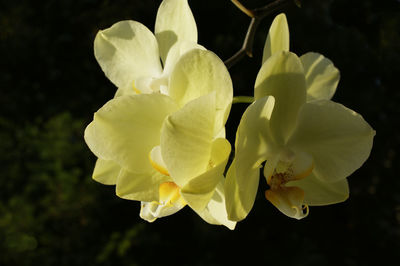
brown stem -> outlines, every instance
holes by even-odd
[[[238,51],[232,56],[224,62],[228,69],[234,65],[239,61],[247,54],[247,56],[252,57],[252,53],[254,40],[256,31],[261,21],[267,16],[294,2],[298,5],[298,0],[277,0],[262,7],[250,10],[246,8],[237,0],[231,0],[241,11],[252,18],[249,26],[242,46],[239,51]]]
[[[254,16],[253,12],[251,11],[253,10],[248,9],[238,0],[231,0],[232,3],[237,7],[244,13],[250,17],[253,18]]]

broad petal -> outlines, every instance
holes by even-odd
[[[209,163],[212,146],[215,112],[215,93],[210,93],[209,95],[203,96],[187,104],[183,108],[172,114],[166,119],[162,127],[161,140],[161,151],[162,157],[172,178],[179,187],[183,187],[193,178],[205,172]]]
[[[97,60],[106,76],[119,88],[132,88],[133,82],[137,79],[143,77],[156,77],[160,75],[162,71],[156,38],[145,26],[140,23],[133,21],[122,21],[115,24],[111,27],[105,30],[99,31],[94,42],[94,52]]]
[[[196,211],[202,211],[206,207],[214,193],[214,191],[218,183],[220,183],[223,178],[223,174],[230,154],[231,148],[230,143],[225,139],[219,138],[214,141],[212,145],[211,155],[209,159],[209,165],[207,171],[200,175],[192,179],[182,188],[181,193],[182,196],[189,206]]]
[[[234,230],[235,226],[236,226],[236,222],[228,220],[225,204],[224,183],[222,180],[218,184],[213,195],[206,208],[199,212],[196,213],[200,216],[207,222],[211,224],[219,225],[223,225],[230,229],[230,230]]]
[[[333,64],[330,60],[326,58],[322,55],[317,53],[310,52],[301,56],[300,59],[303,65],[306,77],[307,89],[307,101],[316,100],[320,100],[324,99],[329,100],[333,97],[340,79],[340,72]]]
[[[303,179],[289,182],[286,186],[295,186],[301,188],[305,192],[304,203],[310,206],[320,206],[338,203],[345,201],[349,196],[349,190],[348,183],[346,179],[340,180],[336,182],[331,183],[325,182],[319,179],[312,173],[312,174]]]
[[[148,157],[152,148],[160,144],[160,130],[165,117],[177,109],[177,107],[168,96],[157,94],[147,95],[123,96],[111,100],[107,103],[95,113],[94,119],[88,126],[85,131],[85,141],[95,155],[106,160],[113,160],[123,168],[133,172],[146,172],[152,168]]]
[[[255,87],[255,98],[256,100],[269,95],[274,96],[275,100],[275,105],[271,120],[271,131],[276,140],[283,146],[291,134],[296,121],[299,109],[306,100],[306,86],[304,72],[300,59],[294,54],[290,52],[279,52],[268,59],[262,66],[257,76]]]
[[[215,54],[209,51],[198,49],[194,49],[184,54],[176,64],[170,78],[169,95],[181,106],[183,106],[190,101],[204,95],[208,94],[214,90],[216,93],[216,108],[217,112],[215,121],[216,125],[214,135],[218,133],[224,125],[228,117],[232,101],[233,91],[232,82],[229,73],[224,64]]]
[[[279,148],[276,144],[275,140],[271,137],[270,125],[270,121],[274,108],[274,97],[264,97],[252,103],[245,111],[238,127],[236,138],[236,153],[235,153],[237,182],[239,186],[244,186],[248,181],[248,173],[255,169],[258,169],[261,163],[267,159],[269,159],[279,152]]]
[[[96,163],[92,177],[94,180],[105,185],[115,185],[121,168],[118,164],[113,161],[108,160],[104,160],[99,158],[100,159],[97,159]]]
[[[290,41],[289,30],[287,20],[285,14],[281,13],[281,14],[277,15],[271,25],[264,47],[262,63],[263,63],[274,54],[281,51],[289,51]]]
[[[228,219],[232,221],[239,221],[245,219],[248,214],[253,207],[256,196],[259,183],[259,175],[260,173],[259,168],[254,168],[250,169],[244,177],[240,177],[245,181],[241,181],[242,185],[239,185],[237,181],[238,178],[236,172],[237,167],[234,159],[228,171],[224,186],[226,201],[226,210],[228,215]]]
[[[268,165],[272,163],[275,153],[279,153],[279,148],[271,137],[270,130],[270,120],[274,107],[274,97],[264,97],[254,102],[248,107],[243,115],[239,125],[236,137],[236,149],[235,158],[228,171],[225,185],[227,212],[230,220],[237,221],[244,219],[250,211],[254,203],[259,181],[259,169],[262,162],[266,160]]]
[[[192,13],[188,4],[187,0],[164,0],[159,7],[156,19],[155,30],[156,37],[158,41],[161,57],[165,64],[169,49],[178,41],[185,41],[197,43],[197,27]]]
[[[362,116],[340,104],[326,100],[308,102],[302,107],[294,134],[287,145],[298,151],[303,151],[311,154],[314,160],[315,167],[313,172],[321,181],[330,182],[335,182],[344,179],[360,167],[366,160],[369,156],[372,147],[373,139],[375,132],[362,117]]]
[[[171,181],[171,178],[162,174],[155,170],[151,169],[147,172],[137,173],[122,169],[118,177],[116,185],[116,194],[121,198],[131,200],[142,201],[146,202],[159,201],[159,188],[162,183],[166,182]]]

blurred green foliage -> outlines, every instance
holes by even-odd
[[[330,58],[341,71],[341,81],[334,99],[359,112],[377,131],[373,150],[370,158],[363,167],[350,177],[351,197],[346,203],[321,208],[313,207],[308,218],[301,221],[295,221],[283,216],[262,197],[267,184],[262,180],[255,207],[246,220],[238,224],[235,231],[206,224],[187,208],[172,216],[149,224],[138,218],[139,203],[116,198],[113,187],[98,184],[91,179],[95,158],[83,142],[83,132],[94,112],[113,96],[115,88],[104,76],[93,55],[93,40],[97,31],[125,19],[134,19],[153,29],[157,7],[161,1],[110,0],[45,0],[41,1],[18,0],[0,2],[0,265],[222,265],[243,263],[247,265],[398,265],[400,245],[400,192],[399,166],[400,136],[397,132],[400,117],[398,79],[400,71],[400,2],[395,0],[373,1],[319,0],[303,0],[301,9],[294,7],[286,9],[291,33],[291,49],[300,55],[308,51],[317,51]],[[249,20],[228,1],[189,0],[198,25],[200,43],[225,60],[240,48]],[[256,36],[253,59],[246,58],[230,70],[237,95],[251,95],[255,77],[260,66],[262,49],[268,28],[272,20],[272,15],[262,23]],[[246,104],[234,105],[227,127],[227,134],[232,144],[238,122]],[[243,4],[252,8],[266,4],[267,0],[242,0]]]

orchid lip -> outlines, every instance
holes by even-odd
[[[162,182],[159,187],[159,201],[145,202],[141,202],[141,208],[140,215],[142,219],[149,221],[147,222],[152,222],[159,218],[171,215],[177,212],[185,206],[188,205],[187,204],[182,197],[180,193],[180,187],[173,182]]]

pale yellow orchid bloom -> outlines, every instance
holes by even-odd
[[[299,57],[303,67],[306,79],[307,101],[325,99],[329,100],[333,97],[340,79],[340,72],[329,59],[318,53],[313,52],[309,52]],[[282,51],[289,51],[290,45],[289,29],[288,27],[287,18],[283,12],[275,17],[270,27],[264,47],[262,62],[263,63],[269,59],[273,55]]]
[[[232,83],[228,72],[222,61],[210,51],[194,49],[180,56],[171,73],[168,95],[158,93],[130,95],[124,95],[111,100],[95,113],[94,119],[85,131],[85,141],[94,154],[106,162],[111,162],[120,168],[115,181],[117,195],[125,199],[141,201],[141,217],[150,222],[158,218],[173,214],[188,205],[206,221],[213,224],[222,224],[233,230],[235,223],[227,219],[223,181],[223,174],[231,149],[229,142],[224,137],[224,127],[232,103]],[[108,171],[116,170],[110,163]]]
[[[346,200],[350,194],[346,178],[361,166],[369,156],[375,132],[360,115],[342,105],[326,99],[307,101],[307,76],[301,59],[289,51],[281,51],[273,54],[263,65],[257,77],[255,87],[255,100],[244,113],[237,131],[235,158],[228,171],[225,186],[227,211],[229,219],[237,221],[244,219],[252,208],[258,187],[260,165],[265,161],[264,174],[269,186],[265,194],[266,198],[283,213],[290,217],[298,219],[304,218],[308,213],[308,206],[333,204]]]
[[[183,54],[192,49],[205,49],[197,43],[197,27],[187,0],[163,0],[160,5],[157,14],[155,26],[155,35],[144,25],[136,21],[123,21],[116,23],[111,27],[97,33],[94,44],[94,55],[105,74],[117,87],[116,97],[125,95],[144,94],[159,92],[168,94],[169,78],[176,63]],[[112,161],[108,161],[98,158],[93,174],[93,179],[103,184],[110,185],[115,185],[120,167]],[[162,67],[161,60],[164,66]]]

